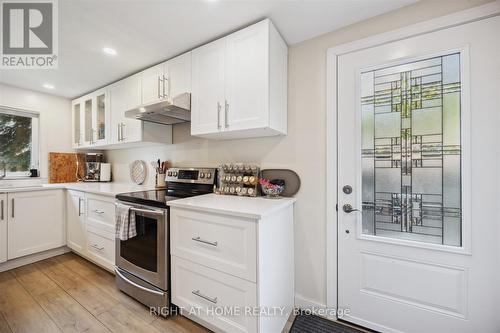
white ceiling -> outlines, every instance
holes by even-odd
[[[54,70],[0,70],[0,82],[20,87],[49,93],[60,96],[74,98],[159,62],[264,18],[270,17],[289,45],[293,44],[412,3],[417,0],[218,0],[77,0],[59,0],[59,68]],[[103,54],[102,48],[107,46],[116,49],[119,55],[112,57]],[[48,90],[42,87],[45,82],[55,86],[55,90]]]

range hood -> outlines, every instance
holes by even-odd
[[[169,125],[191,121],[191,93],[183,93],[174,97],[171,102],[167,101],[163,101],[142,106],[125,112],[125,117],[156,123]]]

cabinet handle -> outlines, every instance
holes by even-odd
[[[157,83],[157,91],[158,99],[161,99],[160,89],[160,85],[161,79],[159,75],[158,74]]]
[[[81,216],[81,198],[78,198],[78,216]]]
[[[217,102],[217,126],[219,130],[221,127],[220,122],[220,118],[221,106],[220,102]]]
[[[126,125],[125,123],[121,123],[121,141],[125,140],[124,133],[124,128]]]
[[[0,204],[1,208],[0,206],[1,213],[0,211],[1,217],[0,215],[0,220],[4,220],[4,200],[1,200]]]
[[[15,216],[15,201],[13,197],[11,200],[11,204],[12,208],[11,217],[14,218]]]
[[[217,241],[213,242],[201,239],[198,235],[198,237],[193,237],[192,240],[198,242],[206,244],[217,247],[218,246],[218,242]]]
[[[210,302],[214,304],[217,304],[217,297],[213,298],[202,294],[200,291],[201,290],[195,290],[191,293]]]
[[[228,128],[229,126],[228,114],[229,112],[229,105],[226,99],[225,102],[225,128]]]
[[[168,80],[165,76],[164,74],[163,77],[163,84],[162,86],[163,98],[166,98],[164,99],[168,98],[168,96],[165,91],[165,86]]]
[[[99,210],[95,209],[97,210],[93,210],[93,212],[100,215],[104,214],[104,211]]]
[[[104,247],[100,247],[96,244],[92,244],[94,245],[91,245],[91,247],[99,251],[105,250],[104,249]]]

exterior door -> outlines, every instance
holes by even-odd
[[[338,86],[337,91],[338,125],[338,307],[350,310],[345,320],[383,332],[499,332],[500,326],[496,301],[498,297],[498,146],[498,107],[500,52],[498,37],[500,18],[494,17],[338,56]]]

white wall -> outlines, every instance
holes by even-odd
[[[71,152],[71,111],[70,100],[63,98],[41,93],[0,84],[0,106],[5,106],[38,112],[40,115],[40,162],[39,167],[40,171],[40,175],[43,179],[48,177],[48,152]]]
[[[335,170],[326,170],[326,50],[330,47],[379,33],[391,30],[487,2],[487,0],[423,0],[413,5],[395,11],[292,46],[289,51],[289,89],[288,136],[269,138],[226,141],[221,142],[198,139],[189,136],[189,123],[174,128],[174,144],[170,146],[141,148],[113,151],[108,154],[108,159],[113,165],[114,180],[119,181],[129,181],[127,164],[136,159],[152,161],[158,158],[171,160],[175,166],[216,166],[222,162],[258,162],[264,168],[289,168],[295,170],[302,178],[302,188],[298,194],[295,212],[295,241],[296,289],[297,303],[303,305],[324,305],[326,301],[326,195],[325,180],[326,172],[335,172]],[[154,177],[149,177],[151,184]]]

